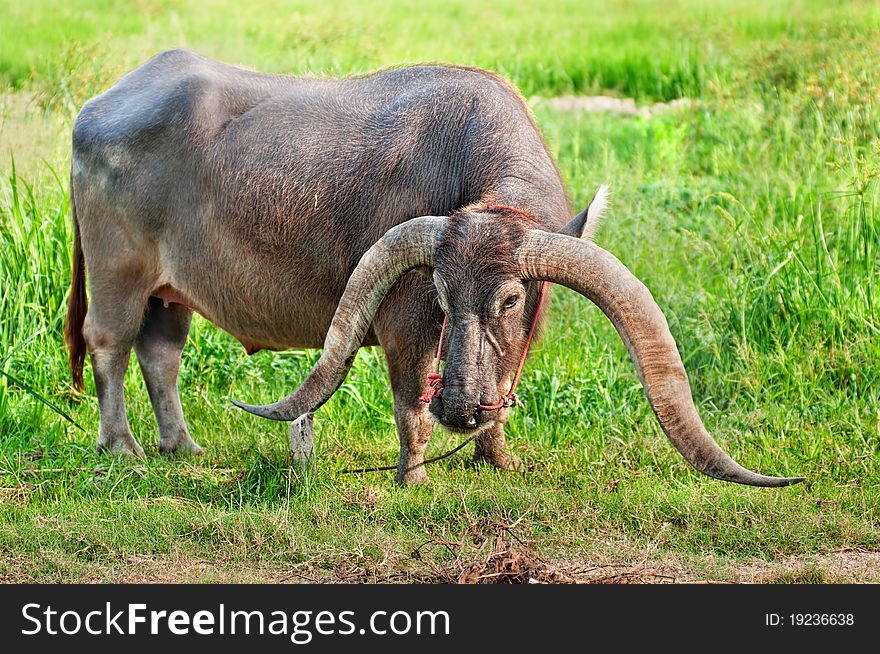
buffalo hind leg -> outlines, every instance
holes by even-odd
[[[91,278],[92,300],[83,325],[83,336],[87,344],[93,370],[100,414],[98,449],[116,454],[143,456],[143,449],[133,436],[127,419],[124,392],[124,379],[128,367],[131,351],[143,311],[142,299],[131,293],[105,293],[99,271],[94,271]]]
[[[511,453],[505,439],[503,425],[500,421],[480,432],[476,438],[476,445],[473,459],[475,463],[484,462],[489,463],[500,469],[507,470],[521,470],[521,463],[517,456]]]
[[[161,300],[153,297],[149,299],[143,323],[134,345],[137,357],[147,388],[158,426],[160,452],[167,454],[202,454],[202,448],[191,438],[183,415],[178,388],[178,377],[182,351],[185,345],[193,313],[188,307],[172,303],[166,308]]]

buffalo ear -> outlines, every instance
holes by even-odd
[[[582,238],[587,221],[589,207],[576,215],[573,220],[560,230],[559,233],[565,235],[572,236],[576,238]]]
[[[574,219],[558,232],[559,233],[577,238],[581,238],[587,240],[591,240],[607,206],[609,193],[609,187],[603,184],[597,190],[587,207],[583,211],[576,215]]]

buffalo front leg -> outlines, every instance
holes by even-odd
[[[423,464],[426,449],[433,431],[433,423],[426,404],[420,403],[419,398],[424,391],[421,382],[429,369],[430,355],[423,357],[425,361],[414,360],[399,353],[386,351],[393,395],[394,415],[400,443],[400,450],[396,481],[401,484],[412,485],[427,482],[428,476]]]
[[[476,435],[476,445],[473,459],[475,463],[484,462],[491,464],[497,468],[505,470],[521,470],[522,466],[518,457],[511,452],[505,440],[503,424],[499,421]]]
[[[442,316],[426,289],[424,278],[415,272],[403,277],[384,301],[374,324],[378,338],[387,359],[394,404],[394,416],[400,443],[400,450],[396,481],[401,484],[410,485],[427,482],[428,475],[423,464],[427,446],[433,431],[433,421],[425,404],[418,401],[426,387],[426,375],[431,369]]]
[[[428,482],[428,477],[424,464],[425,450],[432,434],[433,422],[425,405],[417,402],[413,403],[410,398],[418,390],[408,385],[403,385],[406,389],[394,390],[394,415],[400,441],[400,449],[399,460],[396,477],[397,482],[406,485],[412,485]]]
[[[167,454],[201,454],[203,450],[190,436],[183,414],[178,389],[178,378],[182,351],[185,345],[193,313],[188,307],[172,303],[166,308],[158,298],[150,298],[143,323],[135,343],[135,350],[158,425],[160,452]]]

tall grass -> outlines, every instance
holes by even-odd
[[[54,188],[38,198],[32,186],[17,177],[13,160],[10,176],[2,186],[3,195],[0,206],[0,287],[3,291],[0,301],[0,344],[0,429],[8,435],[22,425],[40,424],[44,408],[49,408],[64,417],[68,414],[55,403],[64,389],[57,384],[61,371],[57,364],[59,345],[57,338],[62,331],[63,309],[66,303],[65,272],[70,266],[70,237],[67,193],[57,180]],[[12,406],[9,393],[16,390],[25,392],[38,403]]]

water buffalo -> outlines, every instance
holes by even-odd
[[[299,389],[276,405],[246,408],[264,417],[295,421],[291,434],[301,459],[311,455],[310,414],[339,388],[360,346],[380,344],[387,358],[401,448],[397,479],[406,484],[427,479],[422,463],[434,417],[451,429],[476,432],[476,456],[503,468],[515,466],[502,434],[509,407],[503,402],[535,316],[540,281],[562,284],[588,297],[611,319],[628,348],[658,420],[671,441],[695,468],[718,479],[760,486],[783,486],[801,479],[762,476],[741,467],[723,452],[705,429],[694,406],[686,374],[665,319],[646,288],[617,259],[588,240],[598,205],[575,216],[556,166],[520,94],[491,72],[458,66],[409,66],[346,79],[304,78],[264,74],[212,61],[179,49],[159,55],[83,106],[73,128],[71,202],[75,232],[72,287],[66,330],[74,381],[80,388],[86,349],[91,358],[100,410],[99,448],[142,455],[126,419],[123,380],[133,346],[156,414],[162,452],[201,452],[185,426],[177,386],[180,358],[194,310],[239,339],[248,350],[324,347],[320,361]],[[444,372],[429,407],[420,402],[445,314],[448,321]],[[91,305],[87,308],[85,273],[87,264]]]

